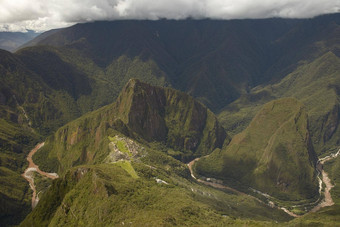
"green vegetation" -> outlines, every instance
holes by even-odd
[[[33,172],[34,181],[37,193],[38,193],[38,197],[41,198],[41,197],[51,185],[52,184],[52,180],[51,179],[41,175],[39,173],[35,172]]]
[[[120,139],[115,135],[122,134],[131,137],[137,141],[146,144],[153,142],[160,143],[164,146],[172,148],[180,152],[180,155],[173,156],[183,161],[187,161],[194,157],[212,152],[217,147],[221,147],[226,137],[225,131],[219,124],[215,116],[205,107],[186,94],[169,88],[164,88],[153,86],[143,83],[138,80],[130,80],[130,82],[125,86],[116,103],[104,107],[93,112],[88,113],[77,119],[58,129],[56,133],[48,138],[44,147],[34,155],[33,159],[43,170],[64,172],[70,167],[83,164],[91,164],[102,163],[109,154],[111,141],[116,145],[121,152],[131,155],[128,151],[126,141]]]
[[[316,213],[311,213],[300,218],[298,218],[292,221],[288,224],[285,226],[329,226],[329,227],[338,225],[340,220],[340,214],[339,210],[340,206],[339,205],[335,205],[331,207],[329,207],[323,208],[323,209]]]
[[[337,226],[340,221],[340,185],[340,177],[339,173],[340,161],[340,156],[330,161],[326,162],[324,168],[332,182],[331,183],[335,186],[331,190],[331,195],[335,205],[321,209],[318,213],[311,213],[300,218],[292,221],[289,226]],[[333,149],[332,153],[336,153],[338,151]]]
[[[131,158],[132,154],[128,149],[125,142],[124,141],[119,139],[116,137],[109,137],[111,136],[108,137],[111,142],[115,143],[117,147],[120,151],[125,153],[129,155]]]
[[[340,59],[333,52],[327,52],[322,56],[309,63],[299,66],[295,71],[288,75],[279,82],[269,86],[254,88],[251,93],[243,96],[228,106],[226,110],[222,111],[219,115],[219,119],[228,132],[232,134],[241,132],[248,124],[265,102],[283,97],[293,97],[302,102],[305,106],[310,120],[309,129],[312,141],[316,151],[320,155],[329,150],[336,148],[339,143],[339,103]]]
[[[2,225],[12,225],[19,224],[22,219],[30,212],[31,208],[31,201],[29,195],[32,191],[30,190],[26,180],[17,172],[5,167],[1,166],[0,169],[0,186],[1,184],[0,191],[0,215]],[[1,159],[2,163],[5,159]]]
[[[119,161],[115,163],[117,165],[124,169],[127,173],[129,173],[131,177],[135,179],[139,178],[133,167],[129,161]]]
[[[70,168],[84,165],[96,168],[114,153],[110,144],[114,143],[121,152],[128,154],[127,160],[132,161],[112,165],[119,169],[125,168],[132,175],[124,174],[134,181],[149,181],[154,183],[154,178],[142,178],[151,172],[141,166],[140,160],[163,171],[162,180],[184,186],[190,176],[185,166],[172,159],[169,155],[184,162],[213,153],[196,167],[196,171],[215,173],[229,185],[248,190],[244,183],[262,187],[268,185],[265,191],[285,200],[294,199],[312,200],[314,194],[313,147],[319,156],[339,146],[339,80],[339,13],[306,20],[291,20],[279,19],[218,21],[212,20],[160,21],[122,21],[81,24],[45,34],[33,42],[34,46],[22,49],[13,54],[0,50],[0,124],[1,204],[10,208],[1,210],[1,223],[16,224],[23,218],[22,208],[29,206],[28,189],[20,175],[26,166],[25,155],[39,141],[48,136],[46,144],[34,157],[34,161],[45,171],[67,174]],[[194,210],[177,206],[165,222],[160,215],[155,225],[177,224],[182,225],[215,224],[220,214],[215,215],[215,211],[221,209],[230,216],[271,221],[267,218],[274,214],[261,206],[244,203],[228,212],[220,207],[233,204],[226,202],[240,203],[241,197],[223,197],[222,206],[214,199],[208,200],[202,195]],[[77,183],[71,175],[62,180],[55,181],[54,188],[46,192],[51,198],[42,203],[51,213],[36,214],[37,223],[47,226],[56,211],[74,216],[69,208],[74,205],[81,214],[81,206],[87,205],[79,198],[79,205],[69,203],[62,205],[62,200]],[[261,125],[248,125],[267,102],[285,97],[294,97],[306,106],[300,109],[292,107],[293,117],[279,108],[282,114],[275,117],[261,120]],[[229,135],[236,135],[231,143],[225,131],[212,112],[186,94],[167,88],[154,87],[135,80],[124,86],[133,77],[153,85],[173,87],[189,93],[216,112],[220,112],[219,117]],[[189,203],[193,198],[177,196],[184,191],[160,184],[166,195],[178,197]],[[130,151],[127,140],[109,141],[116,136],[133,139],[138,155]],[[331,217],[329,224],[337,220],[336,210],[320,211],[320,217]],[[300,223],[319,224],[318,216],[307,215]],[[251,221],[231,220],[222,224],[257,224]],[[338,165],[334,162],[329,170],[336,182]],[[192,214],[203,215],[210,214],[205,223],[201,223]],[[82,225],[79,218],[77,222],[66,219],[69,224]],[[21,189],[24,193],[8,191],[11,187]],[[147,216],[155,209],[151,208],[140,213]],[[50,225],[65,221],[60,216]],[[140,216],[135,219],[123,216],[128,220],[138,221],[144,219]],[[181,213],[188,214],[190,220],[185,220]],[[149,187],[148,183],[141,183],[142,187]],[[91,192],[84,189],[82,196]],[[296,173],[289,171],[298,166]],[[78,197],[74,191],[71,199]],[[106,105],[118,99],[116,104]],[[176,175],[183,179],[175,181]],[[300,178],[300,186],[295,182]],[[185,193],[192,191],[186,187]],[[123,202],[128,197],[120,197]]]
[[[53,157],[54,158],[49,158],[50,146],[46,145],[39,149],[39,152],[35,153],[35,154],[33,157],[33,162],[35,163],[39,163],[39,168],[49,173],[54,173],[58,171],[59,162],[57,158]]]
[[[315,167],[316,161],[316,157],[310,139],[308,129],[308,120],[305,108],[296,100],[291,98],[287,98],[270,102],[264,105],[254,118],[247,128],[241,133],[233,137],[229,145],[220,150],[216,150],[209,156],[203,158],[196,163],[195,168],[198,174],[208,177],[214,177],[219,179],[223,179],[226,183],[246,191],[251,187],[280,199],[281,200],[295,201],[309,199],[316,199],[318,195],[318,191]]]
[[[92,166],[79,166],[71,169],[61,178],[53,182],[51,188],[45,193],[37,206],[20,226],[28,226],[35,225],[44,226],[67,225],[71,226],[98,225],[102,226],[127,224],[134,225],[214,225],[218,222],[222,225],[237,225],[241,224],[254,225],[273,225],[272,215],[282,221],[290,219],[279,210],[271,209],[248,198],[225,193],[214,189],[191,182],[178,176],[169,168],[156,162],[151,164],[158,167],[156,169],[142,163],[132,163],[140,178],[133,177],[117,164],[103,164]],[[157,183],[155,177],[166,181],[169,185]],[[239,219],[249,217],[258,220],[254,221]],[[169,157],[172,163],[179,162]],[[148,153],[153,156],[153,152]],[[216,202],[221,200],[226,202]],[[152,160],[157,160],[151,157]]]
[[[24,169],[27,165],[26,160],[26,154],[37,142],[40,137],[31,129],[25,125],[23,126],[17,123],[12,123],[4,119],[0,119],[0,195],[0,222],[4,225],[12,225],[19,224],[31,210],[31,201],[29,197],[31,191],[27,182],[21,175]]]
[[[188,168],[181,162],[169,156],[170,150],[175,151],[171,146],[177,146],[185,151],[185,147],[177,142],[164,142],[159,134],[152,132],[155,128],[140,127],[138,118],[141,114],[153,112],[158,113],[164,118],[155,119],[167,126],[167,133],[180,132],[177,128],[182,128],[181,134],[176,138],[191,136],[202,140],[200,146],[210,149],[216,148],[217,136],[221,133],[226,138],[223,130],[212,113],[189,96],[171,89],[165,89],[148,85],[132,79],[125,87],[117,102],[85,115],[65,125],[46,141],[45,150],[39,150],[34,157],[37,164],[57,158],[59,162],[58,173],[65,176],[55,181],[47,192],[43,196],[37,207],[21,225],[24,226],[33,224],[38,225],[82,225],[86,223],[101,223],[105,226],[109,223],[149,223],[153,225],[197,225],[212,224],[218,222],[222,224],[235,224],[244,223],[270,225],[273,220],[286,221],[291,219],[278,209],[273,209],[246,196],[230,194],[192,182]],[[151,119],[151,125],[160,126],[153,118],[147,116],[142,119]],[[202,134],[192,135],[195,127],[201,128]],[[63,187],[59,190],[60,184],[73,186],[67,189]],[[250,218],[258,220],[253,222],[240,219]],[[123,132],[136,140],[134,141],[122,134]],[[144,96],[140,100],[140,94],[155,94]]]

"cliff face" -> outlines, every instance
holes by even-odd
[[[119,97],[116,104],[120,118],[130,129],[148,142],[155,141],[163,142],[168,146],[176,150],[189,152],[189,156],[196,156],[209,153],[216,148],[221,148],[227,136],[224,130],[218,122],[212,112],[191,97],[184,93],[168,88],[155,87],[137,80],[130,80]]]
[[[317,195],[317,186],[315,166],[317,158],[312,145],[310,135],[308,129],[308,118],[305,107],[299,102],[291,97],[279,100],[273,101],[265,105],[258,113],[247,128],[241,133],[235,136],[229,145],[220,152],[215,152],[208,157],[199,162],[197,166],[199,173],[205,176],[212,176],[229,181],[238,182],[261,191],[285,200],[290,200],[310,198]]]
[[[157,140],[155,141],[163,141],[166,137],[167,133],[167,129],[164,117],[165,115],[165,109],[166,99],[164,89],[159,87],[155,87],[148,84],[143,83],[138,80],[130,80],[128,84],[124,88],[117,101],[117,108],[119,112],[119,116],[131,130],[138,134],[147,141]]]

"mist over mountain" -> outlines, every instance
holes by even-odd
[[[320,15],[339,12],[340,4],[338,0],[323,0],[322,2],[315,0],[291,0],[271,1],[247,0],[240,1],[222,0],[216,0],[212,1],[204,0],[175,0],[170,2],[165,0],[160,0],[156,3],[150,0],[129,0],[125,1],[115,0],[89,0],[82,2],[75,0],[48,2],[42,0],[20,1],[13,0],[0,2],[0,7],[2,10],[0,17],[0,30],[5,31],[19,31],[34,30],[39,32],[57,28],[64,28],[79,23],[84,23],[102,20],[110,21],[115,20],[157,20],[162,18],[169,19],[181,20],[189,18],[202,19],[210,18],[219,20],[234,19],[256,19],[276,17],[285,18],[311,18]]]
[[[34,38],[40,34],[32,31],[29,32],[24,33],[18,32],[0,32],[0,49],[3,49],[9,51],[14,51],[24,44],[30,41]]]

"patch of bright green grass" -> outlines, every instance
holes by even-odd
[[[139,177],[131,164],[130,161],[119,161],[114,164],[117,165],[124,169],[127,173],[129,173],[132,178],[136,179],[140,178]]]

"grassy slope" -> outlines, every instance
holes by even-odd
[[[229,184],[236,184],[235,187],[241,187],[235,182],[239,182],[246,191],[249,186],[283,200],[299,200],[310,199],[317,195],[317,185],[316,174],[314,167],[316,161],[316,157],[310,143],[310,139],[308,129],[308,121],[305,108],[296,100],[291,98],[287,98],[268,103],[259,111],[250,124],[243,132],[233,137],[229,145],[221,150],[217,150],[207,157],[200,159],[196,165],[196,171],[203,176],[212,177],[223,179]]]

